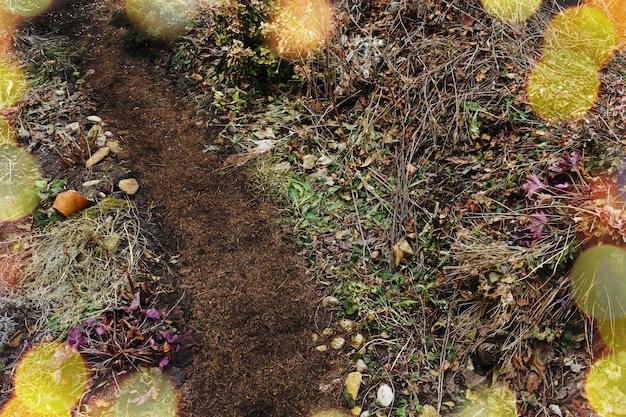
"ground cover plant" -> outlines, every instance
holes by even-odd
[[[393,407],[397,415],[416,415],[428,404],[443,413],[457,411],[460,405],[493,401],[474,394],[480,386],[506,386],[516,392],[517,411],[525,415],[547,414],[564,403],[594,358],[593,323],[578,311],[570,293],[568,271],[581,249],[599,242],[622,243],[617,176],[622,170],[623,112],[616,110],[623,81],[623,52],[616,52],[598,73],[603,89],[585,116],[549,122],[534,114],[527,97],[526,80],[543,53],[543,32],[558,9],[547,4],[521,24],[490,17],[478,2],[390,2],[355,4],[335,3],[335,35],[319,52],[278,64],[268,58],[267,66],[292,65],[295,75],[280,85],[300,86],[287,96],[261,90],[245,92],[219,76],[214,64],[235,50],[225,46],[216,54],[181,48],[172,58],[173,69],[193,79],[198,100],[222,115],[210,123],[221,128],[220,137],[206,144],[205,151],[236,149],[226,164],[251,167],[262,189],[285,206],[287,222],[320,286],[339,304],[327,303],[339,318],[354,320],[359,330],[371,333],[366,347],[347,348],[356,368],[359,359],[368,366],[367,389],[355,404],[372,413],[384,410],[375,396],[375,387],[385,381],[393,383],[396,397]],[[179,44],[188,46],[212,40],[212,20],[190,32]]]

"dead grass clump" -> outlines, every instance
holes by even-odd
[[[130,203],[120,200],[107,199],[79,216],[54,225],[29,239],[30,258],[22,273],[18,291],[41,312],[35,328],[39,333],[49,331],[56,335],[64,334],[71,328],[79,325],[86,316],[93,316],[104,310],[120,304],[120,294],[138,274],[140,257],[146,246],[137,212]]]

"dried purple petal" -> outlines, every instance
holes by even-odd
[[[102,326],[98,326],[94,328],[94,329],[97,334],[101,336],[105,335],[107,332],[106,328]]]
[[[92,318],[87,318],[84,323],[86,328],[92,328],[99,324],[99,320],[97,318],[91,317]]]
[[[158,365],[159,369],[163,370],[169,363],[169,358],[166,356],[160,360]]]
[[[533,199],[540,195],[539,191],[546,189],[547,185],[542,182],[535,174],[529,174],[526,181],[522,186],[522,188],[526,194],[528,198]]]
[[[133,311],[138,309],[140,306],[140,296],[139,292],[138,292],[134,294],[133,299],[129,307],[128,308],[129,311]]]
[[[145,316],[154,320],[159,320],[161,317],[161,313],[157,310],[153,308],[149,309],[140,311],[140,313],[145,315]]]
[[[74,348],[77,348],[86,344],[89,340],[83,333],[81,329],[77,327],[73,327],[69,332],[67,337],[67,341],[70,346]]]

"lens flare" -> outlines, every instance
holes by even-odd
[[[462,406],[459,417],[517,417],[517,411],[514,393],[510,389],[503,387],[494,387],[479,391],[474,391],[470,389],[466,390],[466,395],[468,402]]]
[[[23,72],[14,64],[5,60],[0,59],[0,110],[12,107],[14,106],[26,91],[27,83]]]
[[[9,145],[0,145],[0,221],[8,221],[17,220],[31,213],[37,206],[40,202],[36,183],[40,178],[38,165],[31,155],[17,146]]]
[[[600,80],[596,65],[585,55],[567,50],[562,51],[554,51],[545,55],[535,64],[528,78],[526,90],[529,103],[537,115],[551,121],[560,121],[581,116],[593,106],[599,93],[600,85]]]
[[[297,59],[305,56],[309,53],[320,49],[333,34],[334,14],[331,5],[325,0],[294,0],[290,1],[283,1],[271,24],[266,28],[268,33],[268,44],[274,53],[288,59]]]
[[[585,3],[586,5],[597,9],[603,12],[608,17],[612,24],[617,36],[617,48],[622,49],[626,47],[626,0],[587,0]]]
[[[0,115],[0,146],[7,145],[16,145],[17,143],[15,132],[12,126],[6,118]]]
[[[518,22],[526,20],[534,14],[541,4],[541,0],[481,0],[483,7],[489,14],[498,19],[509,22]]]
[[[614,352],[621,351],[626,351],[626,318],[618,318],[620,319],[596,320],[596,326],[605,345]]]
[[[585,387],[588,401],[590,405],[596,413],[602,416],[621,416],[626,415],[626,352],[618,352],[618,353],[601,358],[592,365],[587,375]]]
[[[159,416],[160,417],[175,417],[177,414],[177,403],[175,391],[171,383],[163,373],[157,368],[140,368],[138,371],[132,374],[120,384],[119,388],[116,393],[116,397],[111,407],[98,416],[103,417],[117,417],[122,416],[145,417]]]
[[[16,16],[6,7],[4,3],[0,2],[0,54],[4,55],[12,49],[13,43],[13,36],[16,26]]]
[[[174,37],[183,33],[185,25],[197,9],[195,0],[126,0],[126,11],[129,18],[136,27],[150,37],[154,39],[169,39]]]
[[[567,8],[555,16],[548,25],[544,34],[544,54],[559,51],[568,50],[588,56],[599,68],[607,62],[616,46],[616,32],[609,18],[602,12],[597,9],[586,6]]]
[[[0,417],[70,417],[71,413],[68,411],[62,413],[56,414],[48,414],[44,416],[31,410],[24,405],[17,397],[13,397],[7,402],[3,408],[0,413]]]
[[[20,360],[15,375],[15,393],[20,402],[29,409],[40,415],[69,415],[69,411],[78,401],[86,388],[87,376],[87,370],[85,362],[79,353],[73,350],[69,345],[59,342],[49,342],[34,347]]]
[[[571,285],[574,298],[579,308],[591,317],[601,320],[614,320],[626,317],[626,250],[610,245],[600,245],[587,250],[578,257],[574,264],[571,274]]]
[[[51,5],[53,0],[2,0],[2,2],[6,8],[16,15],[22,17],[30,18],[35,17],[45,12]]]

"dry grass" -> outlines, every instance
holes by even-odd
[[[96,315],[101,311],[121,303],[121,292],[130,290],[131,282],[139,276],[140,260],[146,246],[146,240],[142,232],[138,214],[132,205],[122,200],[107,199],[80,215],[46,228],[42,233],[28,238],[29,261],[23,268],[17,292],[40,312],[36,325],[36,332],[41,333],[51,332],[55,335],[63,335],[72,327],[79,325],[86,317]]]

